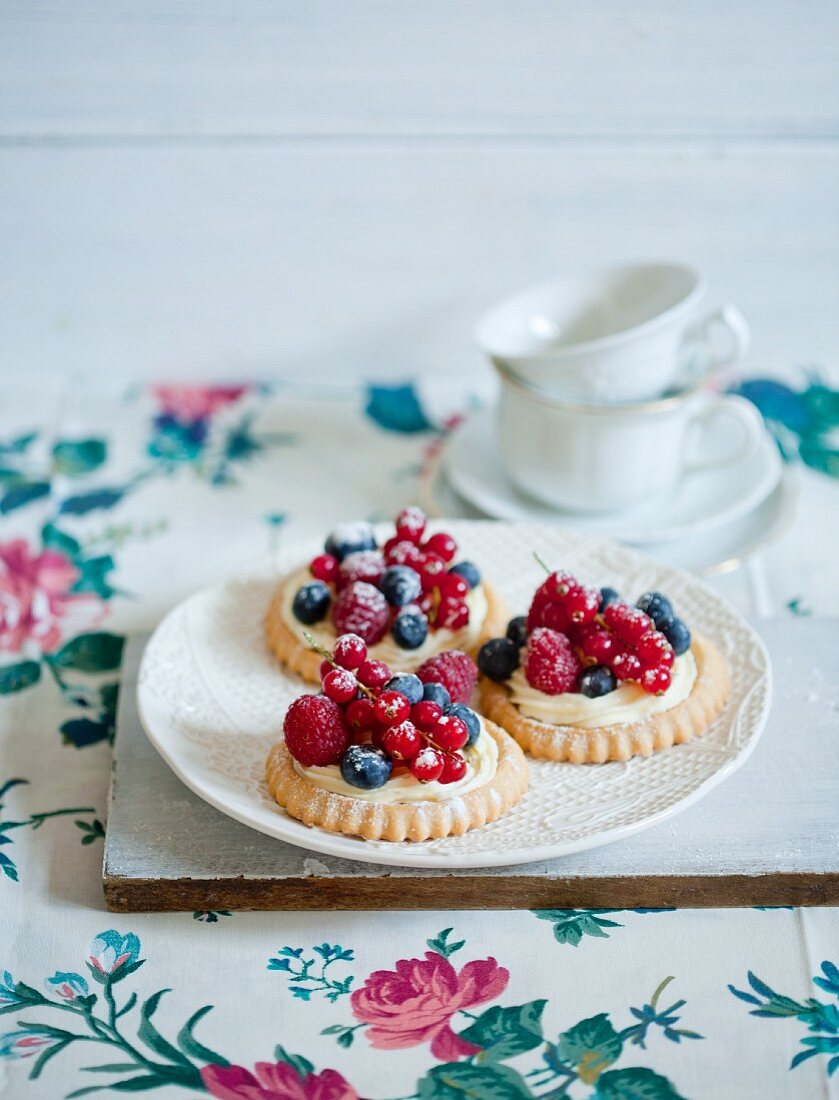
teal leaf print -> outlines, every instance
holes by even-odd
[[[532,911],[538,919],[549,921],[553,924],[553,934],[558,943],[577,946],[586,935],[601,938],[609,938],[605,928],[623,927],[619,922],[606,919],[601,914],[619,911],[615,910],[601,910],[572,909],[568,910],[542,910]]]
[[[8,835],[17,829],[26,828],[34,831],[42,827],[47,820],[57,817],[78,814],[91,814],[95,812],[90,806],[81,808],[64,808],[46,812],[35,812],[21,820],[4,820],[0,817],[0,846],[7,846],[13,844],[13,837]],[[6,878],[14,882],[19,882],[18,868],[14,860],[8,853],[0,852],[0,870]],[[6,781],[0,788],[0,800],[11,790],[18,786],[28,785],[28,780],[16,778]],[[0,1013],[3,1013],[3,991],[0,985]],[[4,808],[4,803],[0,801],[0,813]]]
[[[541,1019],[547,1000],[537,1000],[522,1005],[507,1007],[494,1006],[483,1013],[464,1031],[459,1033],[459,1037],[481,1048],[477,1058],[478,1063],[496,1063],[534,1049],[544,1041]]]
[[[277,1045],[274,1052],[275,1060],[289,1065],[296,1071],[301,1078],[305,1078],[309,1074],[314,1073],[314,1065],[304,1056],[290,1053],[281,1045]]]
[[[581,1021],[560,1035],[557,1046],[560,1058],[574,1068],[581,1080],[587,1083],[594,1083],[604,1070],[618,1059],[623,1050],[623,1041],[611,1023],[608,1014],[603,1013]]]
[[[395,432],[410,434],[432,430],[434,426],[424,412],[419,397],[413,384],[393,385],[378,385],[372,384],[367,387],[365,410],[367,416],[383,429]]]
[[[786,1019],[797,1018],[811,1034],[799,1040],[803,1049],[793,1057],[789,1068],[794,1069],[804,1062],[818,1055],[828,1055],[827,1072],[830,1077],[839,1069],[839,970],[833,962],[825,960],[822,964],[822,975],[813,977],[813,983],[823,991],[833,995],[835,1003],[827,1004],[813,997],[800,1001],[779,993],[749,970],[747,974],[748,984],[754,992],[740,990],[732,985],[728,986],[729,991],[737,998],[754,1007],[750,1011],[750,1015],[762,1018]]]
[[[103,439],[92,438],[78,441],[63,440],[55,444],[52,452],[54,468],[57,473],[70,477],[81,476],[92,472],[98,468],[107,460],[107,445]]]
[[[7,514],[39,499],[49,496],[51,491],[50,483],[46,481],[30,481],[20,480],[11,486],[0,499],[0,514]]]
[[[337,962],[350,962],[354,960],[353,951],[339,946],[326,943],[311,948],[315,957],[306,958],[302,947],[293,948],[285,945],[276,956],[268,960],[267,969],[287,974],[292,996],[300,1000],[309,1001],[313,994],[323,994],[331,1004],[350,992],[354,977],[350,975],[342,979],[337,979],[327,972]]]
[[[452,926],[444,929],[434,938],[426,941],[429,948],[447,958],[465,946],[465,940],[457,941],[453,943],[448,943],[448,938],[453,930]]]
[[[113,671],[119,668],[121,664],[125,637],[106,632],[95,632],[76,636],[55,653],[46,658],[50,664],[56,668],[87,673],[96,673]]]
[[[89,845],[100,839],[104,839],[105,835],[105,830],[102,823],[99,819],[95,819],[90,823],[78,820],[73,823],[82,831],[81,845]]]
[[[60,529],[54,523],[50,522],[43,526],[41,533],[42,546],[46,549],[57,550],[72,560],[81,552],[81,545],[79,541]]]
[[[26,660],[8,665],[0,666],[0,695],[7,695],[29,688],[39,681],[41,674],[41,666],[37,661]]]
[[[217,923],[220,917],[228,917],[232,916],[231,911],[220,910],[218,911],[197,911],[193,912],[193,919],[201,922],[210,924]]]
[[[448,1063],[433,1068],[418,1084],[418,1095],[421,1100],[468,1100],[473,1097],[482,1100],[524,1100],[532,1095],[524,1079],[509,1067],[501,1065],[474,1065],[467,1063]]]
[[[120,488],[115,487],[93,490],[85,493],[68,496],[61,503],[58,510],[60,514],[80,517],[85,516],[94,511],[112,508],[121,501],[128,490],[127,487]]]
[[[598,1080],[595,1096],[598,1100],[682,1100],[681,1096],[673,1087],[668,1079],[646,1068],[639,1067],[606,1071]]]
[[[224,1066],[230,1065],[229,1061],[221,1055],[207,1047],[196,1039],[193,1033],[194,1029],[198,1022],[213,1009],[213,1005],[205,1005],[192,1015],[178,1033],[177,1038],[177,1044],[184,1053],[201,1061]]]

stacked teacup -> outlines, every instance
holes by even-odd
[[[679,263],[650,263],[619,266],[584,276],[544,282],[500,302],[482,317],[476,329],[476,341],[494,365],[500,379],[499,426],[500,451],[508,476],[519,490],[555,508],[582,513],[614,513],[675,491],[688,472],[732,463],[758,447],[764,433],[761,417],[747,400],[713,392],[713,376],[741,358],[749,345],[749,329],[740,312],[730,305],[700,316],[707,283],[697,271]],[[708,431],[713,420],[722,430]]]

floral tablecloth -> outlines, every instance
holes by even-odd
[[[20,384],[0,407],[0,1068],[0,1094],[13,1100],[152,1091],[163,1097],[207,1095],[238,1100],[386,1098],[519,1098],[816,1097],[839,1095],[839,918],[834,910],[448,912],[275,914],[211,912],[113,917],[103,909],[100,874],[110,751],[125,634],[150,627],[180,596],[299,535],[313,535],[340,518],[390,516],[416,493],[416,478],[458,418],[480,396],[401,385],[158,387],[127,392],[77,385],[48,389]],[[778,613],[836,612],[835,569],[835,453],[825,432],[807,434],[800,419],[832,394],[766,386],[750,395],[765,405],[788,450],[794,437],[808,466],[802,497],[805,520],[768,557],[772,604]],[[719,583],[748,613],[754,594],[741,576]]]

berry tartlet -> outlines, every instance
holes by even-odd
[[[623,601],[614,589],[585,586],[568,573],[554,572],[537,589],[527,615],[510,620],[505,636],[486,641],[478,655],[482,714],[508,731],[526,752],[539,759],[577,763],[623,761],[683,743],[701,734],[721,711],[729,694],[730,679],[725,659],[708,640],[693,634],[675,614],[670,599],[658,592],[645,592],[634,606]]]
[[[418,508],[408,507],[395,518],[395,533],[379,547],[372,525],[362,521],[341,524],[327,537],[323,552],[284,579],[273,596],[265,620],[267,641],[283,665],[312,683],[319,683],[319,657],[303,640],[306,631],[328,650],[338,635],[354,632],[366,642],[372,659],[384,660],[397,671],[414,671],[430,657],[452,647],[475,655],[482,641],[503,629],[507,613],[498,595],[482,579],[478,568],[471,562],[457,559],[457,543],[446,531],[426,532],[426,516]]]
[[[266,780],[272,796],[288,814],[306,824],[369,840],[420,841],[461,834],[497,819],[524,796],[528,785],[528,769],[522,749],[501,729],[481,717],[468,705],[478,677],[473,659],[460,651],[448,651],[427,660],[416,673],[394,673],[384,662],[372,658],[363,639],[352,633],[339,636],[330,652],[311,640],[320,664],[322,693],[299,696],[289,707],[283,722],[284,739],[273,747],[266,762]]]

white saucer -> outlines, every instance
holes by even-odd
[[[638,548],[655,556],[673,566],[706,576],[723,574],[739,568],[754,554],[779,539],[788,529],[793,521],[798,494],[798,480],[793,471],[787,469],[775,489],[753,510],[729,522],[697,534],[658,543],[639,544]],[[487,518],[486,514],[462,498],[449,482],[442,463],[437,463],[421,484],[419,504],[432,516],[472,519]],[[565,527],[574,526],[558,515],[553,521]]]
[[[446,474],[453,488],[467,501],[491,518],[521,521],[558,522],[578,530],[614,538],[637,545],[666,542],[721,526],[749,513],[770,496],[781,478],[783,467],[776,445],[767,432],[757,451],[725,466],[686,474],[673,494],[625,513],[604,515],[589,515],[554,509],[519,492],[507,477],[494,441],[497,437],[494,408],[474,413],[453,435],[443,454]]]

